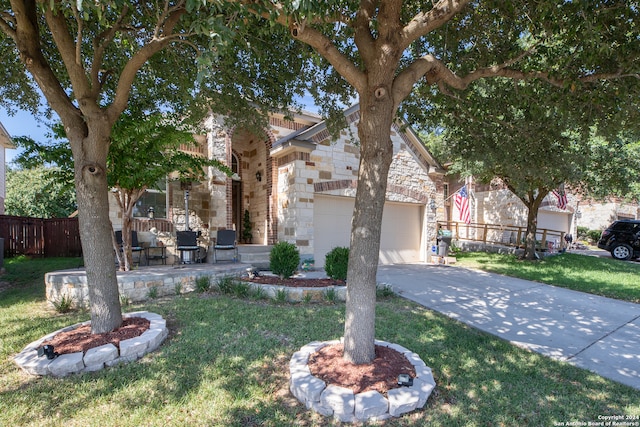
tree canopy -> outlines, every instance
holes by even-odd
[[[591,2],[472,0],[409,1],[397,0],[361,1],[350,0],[220,1],[189,0],[162,4],[123,2],[12,1],[10,5],[2,1],[0,50],[12,56],[6,64],[16,64],[16,53],[61,119],[73,149],[83,247],[92,280],[98,280],[102,295],[92,295],[92,327],[99,322],[104,330],[118,322],[117,316],[107,316],[118,302],[114,276],[106,270],[107,247],[94,240],[86,249],[83,242],[105,237],[107,230],[95,231],[90,222],[105,219],[106,199],[96,196],[107,189],[105,174],[110,129],[131,100],[157,108],[169,100],[179,106],[193,90],[183,91],[185,75],[168,77],[156,71],[179,70],[190,65],[176,60],[188,58],[197,39],[209,47],[200,51],[200,71],[229,76],[223,80],[201,80],[203,90],[221,94],[219,99],[228,102],[272,100],[271,93],[289,95],[305,85],[322,101],[324,112],[336,111],[336,105],[357,97],[360,104],[358,131],[361,158],[351,238],[345,329],[345,358],[363,364],[374,358],[376,275],[381,225],[389,167],[392,161],[391,128],[398,113],[411,116],[413,105],[420,110],[429,109],[436,93],[466,89],[474,82],[484,78],[505,77],[517,80],[537,79],[559,89],[570,87],[590,89],[605,80],[609,82],[601,92],[603,108],[612,112],[613,96],[637,96],[640,7],[636,1],[598,0]],[[12,99],[26,101],[20,93],[4,90]],[[254,71],[248,80],[241,77],[246,70]]]
[[[315,94],[327,94],[333,100],[357,95],[360,105],[358,132],[361,156],[351,237],[345,329],[345,358],[356,363],[367,363],[374,358],[375,316],[375,287],[381,223],[389,167],[392,157],[390,128],[398,114],[405,114],[412,122],[424,111],[432,108],[435,96],[457,90],[462,92],[481,79],[502,77],[520,81],[540,81],[553,88],[599,89],[602,110],[615,112],[616,97],[637,96],[639,55],[638,19],[640,12],[637,2],[615,1],[571,2],[517,0],[506,2],[499,0],[445,0],[429,2],[395,0],[363,1],[332,0],[323,2],[299,0],[276,2],[261,0],[247,2],[238,0],[226,2],[238,8],[239,13],[258,15],[288,30],[292,38],[306,44],[313,50],[306,76]]]
[[[70,216],[76,209],[75,194],[73,186],[60,179],[60,168],[54,167],[37,166],[33,168],[25,169],[10,168],[7,170],[6,181],[5,214],[10,215],[23,216],[39,218],[62,218]]]
[[[41,93],[46,100],[48,108],[56,112],[62,123],[73,154],[81,240],[88,279],[92,332],[108,332],[121,324],[122,319],[115,272],[110,261],[112,250],[108,212],[107,156],[110,144],[111,130],[123,112],[129,109],[146,113],[171,111],[189,113],[197,120],[209,110],[235,113],[250,122],[259,100],[271,107],[287,104],[296,89],[295,85],[274,84],[264,85],[267,70],[277,69],[283,77],[297,76],[297,57],[289,50],[300,48],[290,40],[280,38],[268,27],[256,25],[257,19],[248,18],[238,21],[236,15],[221,8],[221,4],[181,0],[155,3],[136,1],[2,0],[0,4],[0,52],[4,58],[0,65],[0,75],[5,76],[0,84],[0,103],[10,111],[17,106],[37,112]]]
[[[433,128],[443,129],[437,150],[447,156],[446,160],[452,162],[451,171],[464,175],[473,175],[480,181],[486,183],[498,177],[528,208],[526,258],[534,259],[538,210],[545,197],[552,191],[563,187],[566,191],[579,192],[590,197],[619,194],[633,196],[633,183],[640,172],[640,153],[634,144],[623,144],[619,135],[634,133],[628,118],[623,116],[621,107],[616,123],[601,123],[606,127],[603,132],[598,132],[598,119],[583,103],[575,102],[572,90],[558,91],[542,83],[514,81],[499,78],[476,83],[463,93],[442,95],[425,116]],[[607,144],[607,138],[611,138],[616,144]]]

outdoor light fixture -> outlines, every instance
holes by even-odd
[[[399,386],[404,386],[408,387],[413,385],[413,379],[410,375],[406,374],[401,374],[398,376],[398,380],[397,382]]]
[[[257,171],[255,176],[256,176],[257,181],[260,182],[261,182],[262,178],[261,172],[259,171]]]
[[[54,350],[54,346],[52,345],[45,345],[37,349],[37,353],[39,357],[45,356],[48,358],[47,359],[51,360],[57,357],[58,355]]]
[[[429,206],[432,211],[435,211],[437,206],[436,205],[435,199],[432,198],[429,202]]]
[[[148,218],[150,219],[154,219],[154,207],[149,207],[148,210]]]

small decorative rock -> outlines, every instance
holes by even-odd
[[[424,406],[436,385],[430,368],[422,361],[418,355],[399,345],[376,340],[375,345],[385,346],[393,349],[403,354],[414,366],[416,373],[412,386],[389,390],[387,399],[377,391],[370,391],[354,394],[352,390],[332,385],[327,386],[324,381],[311,375],[308,365],[309,356],[324,346],[336,344],[341,341],[335,340],[324,342],[312,342],[302,347],[298,352],[294,353],[290,361],[290,390],[294,396],[308,408],[324,416],[332,416],[341,422],[368,421],[377,421],[399,416]]]
[[[26,346],[19,354],[14,357],[14,361],[25,371],[32,375],[49,375],[61,377],[74,373],[95,371],[120,363],[131,362],[156,349],[168,335],[165,321],[159,314],[147,312],[136,312],[123,315],[127,317],[143,317],[150,321],[149,329],[136,338],[120,341],[120,351],[112,344],[108,344],[88,350],[86,353],[79,352],[70,354],[64,354],[50,360],[43,356],[38,356],[38,350],[44,342],[50,339],[60,332],[72,330],[89,322],[84,322],[58,330]]]

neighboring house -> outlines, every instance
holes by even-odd
[[[591,200],[583,200],[581,196],[573,193],[567,188],[567,204],[565,209],[558,208],[558,198],[551,193],[546,196],[539,208],[537,222],[538,229],[548,229],[577,235],[577,227],[586,227],[590,229],[602,230],[617,219],[635,219],[640,218],[640,205],[627,203],[620,200],[614,200],[607,202],[598,202]],[[491,224],[507,226],[519,226],[526,227],[527,219],[527,209],[520,199],[504,186],[497,178],[490,184],[471,184],[471,222],[479,224]],[[447,209],[446,216],[448,221],[459,221],[459,214],[451,199],[445,202]],[[454,179],[445,184],[446,194],[451,187],[451,195],[462,186]]]
[[[360,155],[357,140],[358,105],[344,111],[348,126],[336,141],[332,142],[325,122],[315,114],[295,114],[291,120],[277,114],[272,115],[262,137],[243,130],[226,128],[220,119],[213,117],[206,121],[207,137],[203,150],[211,158],[217,158],[231,167],[236,176],[232,179],[216,170],[209,170],[207,182],[194,183],[186,188],[175,182],[168,182],[165,190],[148,192],[139,203],[138,216],[145,217],[149,207],[154,207],[154,218],[165,217],[179,230],[185,229],[185,197],[188,193],[189,228],[202,232],[204,240],[215,237],[215,230],[235,228],[242,237],[243,213],[248,210],[252,225],[252,244],[270,245],[280,241],[295,243],[303,259],[314,258],[316,268],[323,266],[326,253],[336,246],[349,246],[351,220],[354,204]],[[432,246],[436,241],[436,219],[444,219],[444,170],[425,148],[416,134],[404,122],[392,128],[394,156],[389,175],[382,230],[380,263],[413,262],[426,262]],[[120,221],[113,216],[114,227],[118,228]]]
[[[5,210],[4,205],[6,194],[6,167],[5,160],[6,162],[5,150],[15,148],[10,136],[0,121],[0,214],[4,214]]]
[[[592,230],[603,230],[615,220],[624,219],[640,219],[640,203],[629,203],[619,199],[612,199],[606,202],[596,202],[591,200],[575,197],[572,204],[575,206],[576,218],[576,226],[585,227]]]

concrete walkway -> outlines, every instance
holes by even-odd
[[[380,265],[378,272],[378,282],[391,285],[396,293],[419,304],[509,341],[514,344],[597,373],[602,376],[622,383],[640,390],[640,305],[616,300],[519,279],[457,267],[442,265]]]

